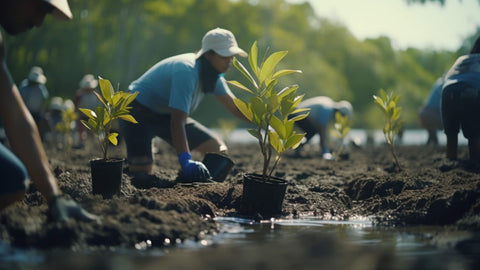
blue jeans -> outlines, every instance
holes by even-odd
[[[0,195],[7,194],[15,193],[27,190],[28,178],[28,174],[26,169],[22,162],[7,148],[2,144],[0,142]]]

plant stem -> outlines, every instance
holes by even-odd
[[[394,148],[393,144],[389,144],[390,149],[395,161],[397,168],[397,172],[402,170],[402,169],[399,163],[398,159],[394,150]]]

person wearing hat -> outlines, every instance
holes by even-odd
[[[239,47],[233,34],[227,29],[216,28],[207,32],[202,39],[202,48],[196,53],[186,53],[163,59],[152,67],[139,78],[131,83],[129,87],[130,92],[140,92],[132,105],[131,113],[139,123],[134,125],[126,122],[121,123],[127,148],[127,158],[130,172],[151,174],[153,170],[153,159],[151,142],[154,137],[158,136],[173,146],[176,151],[181,169],[183,181],[204,181],[209,178],[209,171],[202,162],[192,160],[191,151],[196,150],[204,154],[208,152],[223,153],[227,152],[227,146],[221,139],[210,130],[189,116],[198,106],[205,94],[211,94],[234,115],[243,120],[248,121],[237,108],[233,101],[235,97],[227,85],[224,75],[230,67],[234,56],[246,57],[247,53]]]
[[[335,122],[335,114],[338,110],[344,116],[353,117],[353,108],[350,102],[343,100],[336,102],[329,97],[325,96],[317,96],[302,101],[297,108],[309,108],[310,110],[309,115],[305,119],[295,122],[295,125],[301,129],[306,133],[304,142],[298,147],[298,151],[311,140],[314,135],[318,134],[320,138],[320,146],[322,153],[322,158],[329,160],[333,160],[333,156],[330,151],[328,145],[328,137],[327,130],[329,124]]]
[[[68,199],[62,194],[57,181],[51,169],[39,135],[38,129],[31,115],[22,99],[18,89],[13,80],[7,67],[3,40],[0,33],[0,116],[7,134],[10,149],[0,143],[0,210],[22,199],[27,189],[28,181],[32,180],[45,199],[49,206],[49,214],[54,220],[63,221],[73,218],[80,220],[92,221],[98,218],[89,213],[72,200]],[[35,26],[41,26],[47,13],[64,20],[71,19],[72,15],[67,0],[16,0],[14,1],[0,1],[0,26],[9,34],[14,35],[28,30]]]
[[[84,108],[89,109],[94,111],[96,107],[100,106],[101,104],[98,98],[94,92],[98,85],[98,80],[95,79],[94,75],[90,74],[85,74],[79,83],[79,88],[76,92],[74,98],[74,103],[75,107],[78,117],[76,126],[77,132],[77,136],[76,140],[75,147],[80,148],[84,147],[84,143],[87,139],[88,135],[87,129],[81,122],[81,120],[88,120],[87,116],[80,112],[79,108]]]
[[[46,124],[44,115],[45,113],[45,105],[49,95],[48,89],[46,88],[45,84],[47,80],[45,76],[41,67],[35,66],[32,67],[28,76],[20,85],[19,90],[23,100],[39,129],[42,139],[47,127]]]
[[[447,138],[446,149],[446,156],[450,159],[457,159],[458,139],[458,134],[461,127],[464,137],[468,139],[469,157],[470,161],[478,166],[480,163],[480,119],[478,116],[480,113],[480,35],[475,41],[471,49],[469,54],[460,56],[449,70],[445,76],[445,81],[443,88],[441,103],[441,109],[444,132]]]

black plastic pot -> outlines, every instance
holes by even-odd
[[[243,186],[242,203],[240,211],[243,214],[251,216],[255,216],[259,214],[264,219],[278,216],[282,214],[282,206],[288,184],[286,180],[276,177],[271,177],[267,180],[264,180],[260,174],[245,173],[243,176],[244,178]]]
[[[106,160],[102,159],[95,159],[90,161],[91,172],[92,178],[92,194],[101,194],[105,200],[114,197],[112,196],[120,194],[122,175],[123,163],[123,159],[110,159]]]
[[[208,169],[213,180],[219,182],[223,182],[232,168],[234,163],[228,156],[217,153],[206,153],[202,162]]]

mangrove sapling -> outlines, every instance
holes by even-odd
[[[383,130],[384,135],[387,143],[394,158],[397,167],[397,171],[401,171],[401,167],[397,158],[394,147],[394,139],[396,135],[400,132],[402,127],[401,112],[401,107],[398,107],[398,102],[400,98],[400,95],[394,95],[393,91],[388,94],[382,89],[380,89],[380,96],[373,96],[375,102],[381,110],[384,115],[385,123]]]
[[[338,160],[343,154],[345,146],[345,141],[351,129],[351,120],[349,116],[347,115],[342,115],[339,111],[335,112],[335,122],[333,126],[333,129],[331,129],[331,133],[334,137],[338,139],[339,143],[339,144],[336,150],[332,153],[334,157],[334,160]]]
[[[61,135],[64,147],[68,152],[70,150],[73,143],[73,138],[72,133],[74,128],[74,124],[78,117],[77,113],[75,112],[73,108],[68,107],[62,109],[61,114],[62,121],[57,123],[55,126],[55,128]]]
[[[130,111],[131,107],[127,106],[132,102],[133,102],[138,94],[138,92],[133,93],[125,92],[119,90],[115,91],[109,80],[99,77],[99,83],[101,91],[101,95],[94,91],[95,94],[101,102],[103,106],[96,107],[94,111],[86,108],[79,108],[80,111],[88,117],[88,121],[81,120],[81,123],[94,133],[102,150],[104,160],[108,159],[107,155],[109,143],[116,145],[118,144],[118,133],[111,131],[112,127],[113,121],[117,119],[121,119],[133,123],[138,123],[132,115],[130,115]]]
[[[294,128],[294,123],[308,116],[308,109],[297,109],[298,104],[300,103],[304,95],[297,95],[298,85],[290,85],[277,92],[275,89],[279,78],[292,73],[301,73],[301,71],[288,69],[274,71],[277,65],[286,55],[288,51],[281,51],[273,53],[269,56],[258,66],[258,55],[257,42],[253,43],[248,58],[250,69],[253,73],[253,75],[234,57],[233,64],[251,84],[253,88],[249,88],[237,81],[228,81],[228,83],[250,94],[246,99],[235,98],[234,102],[237,107],[250,122],[254,124],[255,128],[248,129],[248,132],[257,139],[263,156],[263,164],[262,177],[265,181],[270,178],[284,152],[289,149],[295,149],[299,145],[305,134],[297,134]],[[274,157],[272,166],[270,168],[270,163]],[[290,120],[289,116],[295,114]]]

